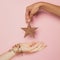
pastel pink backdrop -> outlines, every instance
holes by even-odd
[[[29,55],[17,56],[11,60],[60,60],[60,18],[57,17],[49,13],[45,12],[41,13],[38,17],[35,17],[34,21],[33,26],[39,27],[37,30],[37,34],[35,39],[30,38],[26,38],[22,37],[24,36],[24,31],[21,30],[21,27],[25,27],[26,26],[25,19],[25,14],[26,6],[27,6],[33,3],[42,1],[52,3],[58,5],[60,5],[60,0],[0,0],[0,54],[6,51],[11,48],[14,44],[22,42],[38,41],[43,41],[46,45],[47,43],[47,48],[46,48],[41,51],[34,54]]]

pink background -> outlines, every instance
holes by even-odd
[[[0,53],[2,53],[6,51],[11,48],[14,44],[22,42],[38,41],[43,41],[46,45],[47,43],[47,48],[46,48],[43,50],[34,54],[29,55],[17,56],[11,60],[60,60],[60,18],[57,17],[53,15],[46,12],[41,13],[39,16],[34,19],[34,23],[33,26],[35,26],[39,27],[37,31],[37,34],[35,39],[30,38],[26,38],[22,37],[24,36],[24,31],[20,29],[22,28],[20,27],[24,27],[26,26],[25,19],[25,14],[26,6],[27,6],[33,3],[42,1],[52,3],[58,5],[60,5],[60,0],[0,0]]]

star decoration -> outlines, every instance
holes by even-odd
[[[27,28],[23,28],[21,29],[25,31],[25,36],[23,37],[27,37],[28,35],[32,37],[35,37],[35,30],[38,28],[34,27],[31,27],[31,25],[28,25]]]

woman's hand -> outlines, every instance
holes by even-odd
[[[47,46],[42,42],[31,42],[29,43],[24,43],[16,44],[13,48],[14,52],[19,53],[17,54],[22,53],[32,53],[37,52],[45,48]]]
[[[31,42],[29,43],[25,43],[21,44],[21,48],[23,53],[32,53],[40,51],[40,50],[45,48],[47,46],[42,42]]]
[[[36,3],[35,3],[29,6],[27,6],[25,15],[26,17],[26,22],[29,23],[32,21],[32,17],[39,11],[39,8],[40,10],[42,6],[42,10],[43,9],[48,12],[56,15],[60,17],[60,6],[55,5],[50,3],[44,2],[38,2]]]
[[[27,23],[31,22],[33,15],[35,15],[44,4],[43,2],[37,2],[39,3],[35,3],[29,6],[27,6],[25,15],[26,17],[26,21]]]
[[[11,49],[8,51],[0,55],[0,60],[11,60],[15,55],[23,53],[30,53],[28,54],[33,53],[39,51],[45,48],[47,46],[42,42],[32,42],[28,43],[20,43],[13,46],[12,49]]]

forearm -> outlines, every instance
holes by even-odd
[[[4,53],[1,55],[0,56],[0,60],[9,60],[15,56],[15,53],[11,50],[12,51],[8,51]]]
[[[10,60],[17,55],[21,53],[21,45],[19,44],[17,44],[13,46],[10,50],[6,52],[1,55],[0,56],[0,60]]]
[[[59,6],[52,4],[44,2],[42,2],[42,9],[46,10],[46,11],[56,15],[59,16],[60,16],[60,6]]]

